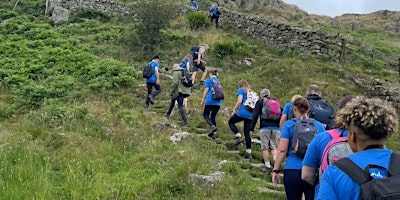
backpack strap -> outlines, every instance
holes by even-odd
[[[370,180],[369,176],[366,176],[365,171],[363,170],[356,164],[350,159],[346,157],[344,157],[337,161],[332,164],[337,167],[351,178],[360,185]]]
[[[332,138],[333,139],[337,138],[341,136],[341,133],[336,129],[330,129],[332,130],[328,130],[327,132]]]
[[[390,163],[388,171],[388,176],[399,175],[400,175],[400,154],[393,152],[391,155]]]

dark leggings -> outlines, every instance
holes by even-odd
[[[209,125],[210,126],[215,125],[216,127],[216,116],[220,108],[220,106],[218,105],[205,105],[203,113],[203,116],[206,121]]]
[[[216,24],[217,29],[218,27],[219,16],[217,16],[213,14],[211,17],[211,21],[212,23],[215,18]]]
[[[251,140],[250,133],[251,119],[248,119],[240,117],[235,114],[235,115],[230,118],[228,122],[230,128],[234,134],[239,133],[239,131],[235,124],[239,122],[244,121],[243,129],[245,138],[246,146],[247,149],[251,149]]]
[[[179,93],[178,97],[174,98],[171,99],[170,105],[168,110],[166,114],[167,117],[169,117],[175,105],[175,101],[177,101],[178,105],[179,112],[184,123],[187,123],[187,119],[185,111],[183,105],[183,101],[185,97],[183,94]]]
[[[286,193],[287,200],[301,200],[302,198],[303,192],[306,200],[313,200],[314,198],[315,187],[309,184],[301,179],[301,169],[285,169],[284,171],[284,175],[283,180]]]
[[[148,105],[149,105],[150,101],[149,94],[150,95],[154,98],[158,95],[159,95],[161,91],[161,89],[160,85],[156,84],[157,83],[148,82],[146,83],[147,89],[147,93],[148,95],[147,95],[145,104]],[[152,92],[152,90],[153,86],[156,90],[157,91]]]

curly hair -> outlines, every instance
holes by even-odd
[[[380,140],[392,136],[398,129],[398,118],[395,110],[391,104],[387,102],[377,98],[367,98],[362,96],[358,96],[353,99],[346,104],[343,108],[338,111],[336,121],[337,123],[341,123],[348,130],[353,126],[357,127],[360,130],[372,140]]]

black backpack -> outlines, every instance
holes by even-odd
[[[400,199],[400,188],[399,190],[400,182],[400,154],[394,153],[394,151],[391,155],[390,163],[388,171],[387,178],[383,179],[375,179],[370,176],[369,169],[374,168],[381,168],[386,169],[381,166],[373,165],[369,165],[363,170],[349,158],[345,157],[333,163],[333,165],[337,167],[344,172],[356,182],[360,185],[360,199],[365,200],[373,199],[384,200],[396,200]]]
[[[294,126],[293,137],[292,143],[293,153],[297,156],[303,159],[305,155],[309,145],[317,133],[318,132],[316,127],[314,123],[315,119],[309,118],[308,120],[304,121],[301,119],[293,118],[292,120],[296,122]]]
[[[199,46],[192,46],[190,50],[190,55],[192,55],[193,59],[193,61],[197,59],[198,57],[198,52],[200,48]]]
[[[153,73],[152,70],[152,62],[149,62],[143,69],[143,78],[146,78],[147,79],[151,77]]]
[[[182,71],[182,76],[181,83],[186,87],[191,87],[193,86],[193,82],[191,76],[191,74],[185,69],[180,70]]]
[[[333,121],[335,114],[335,112],[333,108],[327,101],[316,95],[308,95],[306,97],[310,105],[310,109],[308,113],[308,116],[315,119],[320,122],[324,125],[326,130],[328,130],[332,129]]]

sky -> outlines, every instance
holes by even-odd
[[[288,4],[292,4],[309,13],[309,14],[326,15],[331,17],[340,16],[347,13],[352,14],[364,14],[371,13],[376,11],[383,10],[400,11],[400,0],[282,0]]]

